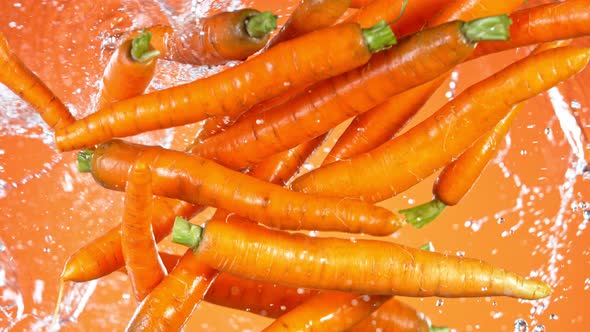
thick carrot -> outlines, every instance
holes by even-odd
[[[509,41],[497,42],[488,42],[480,43],[472,56],[474,57],[497,52],[522,46],[553,41],[586,36],[590,34],[590,0],[567,0],[569,1],[555,2],[517,11],[510,15],[514,23],[510,29],[511,38]]]
[[[150,48],[151,33],[144,31],[137,36],[122,43],[111,57],[102,79],[97,101],[97,110],[113,102],[142,94],[149,85],[154,75],[159,51]]]
[[[39,113],[41,117],[51,128],[56,129],[62,128],[75,122],[75,120],[67,108],[43,82],[23,63],[17,55],[12,52],[4,35],[0,32],[0,69],[0,82],[32,106]]]
[[[151,225],[152,209],[152,195],[151,172],[148,165],[139,159],[129,173],[128,181],[125,190],[125,206],[123,220],[121,228],[121,246],[126,270],[131,282],[135,297],[140,301],[163,279],[166,274],[165,266],[159,256]]]
[[[257,280],[299,287],[383,295],[461,297],[488,296],[501,295],[525,299],[539,299],[549,295],[552,290],[541,281],[528,280],[479,260],[415,249],[390,242],[360,239],[353,241],[348,239],[311,237],[303,234],[273,230],[248,222],[234,221],[230,222],[213,220],[208,222],[201,233],[200,228],[178,217],[173,232],[173,241],[193,247],[198,258],[217,270]],[[366,268],[349,268],[359,262]]]
[[[365,6],[374,1],[375,0],[352,0],[350,3],[349,7],[352,8],[360,8]]]
[[[572,47],[562,47],[528,57],[509,66],[492,76],[472,86],[445,105],[431,116],[405,133],[369,152],[345,161],[336,162],[308,173],[296,179],[291,186],[294,190],[311,193],[319,191],[323,195],[353,197],[372,202],[378,202],[395,195],[407,189],[450,162],[466,149],[480,136],[489,130],[504,116],[511,106],[539,94],[583,69],[587,63],[590,55],[590,50]],[[362,171],[363,177],[357,175]]]
[[[153,35],[153,41],[154,47],[162,52],[162,58],[167,60],[196,65],[220,65],[229,61],[244,60],[265,46],[269,39],[270,34],[276,27],[276,16],[269,12],[263,12],[248,8],[235,11],[222,12],[208,17],[204,17],[175,29],[169,26],[153,26],[148,29]]]
[[[189,249],[180,260],[176,267],[157,285],[141,303],[134,313],[125,331],[180,331],[198,304],[217,275],[216,271],[205,264]],[[168,308],[174,308],[175,313],[171,314]],[[184,303],[194,304],[189,306]],[[189,274],[190,278],[185,277]]]
[[[361,321],[380,306],[388,296],[382,295],[361,295],[349,293],[331,292],[323,292],[306,301],[287,313],[277,319],[263,330],[264,332],[279,331],[345,331]]]
[[[378,329],[381,331],[411,332],[431,332],[429,324],[423,314],[419,313],[412,307],[400,301],[395,298],[391,298],[380,306],[379,308],[368,317],[353,327],[347,330],[349,332],[356,332],[375,331]]]
[[[507,38],[502,32],[502,27],[507,28],[506,16],[496,16],[468,22],[456,21],[422,31],[402,41],[395,47],[374,55],[366,65],[343,74],[315,84],[287,102],[257,116],[240,121],[224,132],[211,138],[193,148],[192,152],[214,160],[226,166],[236,169],[247,168],[258,163],[266,157],[275,153],[286,150],[325,133],[348,118],[364,112],[386,100],[390,96],[435,78],[464,60],[473,50],[475,46],[474,40],[481,38]]]
[[[116,102],[57,132],[55,137],[57,146],[60,150],[70,150],[100,143],[112,138],[132,135],[151,130],[172,127],[199,121],[213,115],[230,115],[248,108],[261,101],[277,96],[288,89],[306,85],[314,81],[336,75],[366,63],[374,52],[395,43],[395,38],[388,27],[380,24],[373,29],[361,29],[358,24],[345,23],[328,28],[315,31],[283,43],[245,62],[214,75],[189,83]],[[321,45],[321,47],[310,47],[310,45]]]
[[[98,146],[93,155],[90,168],[96,181],[108,189],[123,190],[126,177],[131,167],[140,156],[151,166],[154,195],[178,199],[205,206],[213,206],[230,211],[247,218],[270,226],[293,230],[302,229],[325,230],[351,232],[361,232],[374,235],[382,235],[391,234],[405,224],[404,216],[380,207],[355,200],[346,200],[301,194],[226,168],[203,158],[155,146],[149,147],[114,140]]]

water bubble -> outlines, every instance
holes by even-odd
[[[544,325],[540,324],[538,325],[536,325],[532,331],[533,332],[545,332],[545,328]]]
[[[559,318],[558,315],[554,314],[550,314],[549,317],[550,320],[557,320]]]
[[[576,100],[572,100],[570,103],[570,107],[573,109],[581,109],[581,104],[580,102]]]
[[[505,221],[506,220],[502,217],[500,217],[496,219],[497,223],[500,224],[504,223]]]
[[[437,299],[436,303],[434,304],[438,307],[440,307],[444,305],[444,299]]]
[[[514,332],[528,332],[528,323],[523,319],[516,319],[514,323]]]
[[[590,221],[590,209],[587,209],[583,211],[583,216],[585,221]]]

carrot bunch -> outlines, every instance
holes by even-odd
[[[374,328],[406,331],[427,331],[433,328],[425,318],[393,296],[426,297],[464,297],[505,296],[534,301],[551,295],[551,287],[541,281],[528,279],[479,259],[444,255],[382,239],[409,223],[418,229],[434,219],[446,205],[456,205],[473,184],[525,101],[582,71],[590,59],[590,49],[568,46],[562,39],[588,35],[588,1],[572,0],[514,11],[522,1],[501,2],[478,0],[410,2],[400,1],[303,0],[273,39],[269,33],[276,28],[274,15],[252,9],[222,13],[200,20],[192,33],[165,26],[153,26],[122,43],[104,71],[97,112],[77,122],[50,90],[12,54],[0,34],[1,80],[35,107],[55,130],[56,146],[62,151],[90,148],[79,152],[79,171],[88,172],[101,187],[126,192],[121,224],[72,255],[62,272],[62,281],[89,281],[118,270],[128,274],[138,305],[128,325],[128,331],[165,331],[181,329],[202,300],[276,318],[264,331],[312,330],[363,331]],[[464,61],[505,49],[541,43],[552,42],[470,87],[402,135],[394,136],[435,92],[449,73]],[[241,60],[237,65],[190,83],[143,94],[156,70],[156,58],[194,64],[219,64],[231,60]],[[134,144],[116,138],[193,123],[205,119],[204,129],[184,151]],[[374,204],[405,191],[440,169],[433,202],[397,211]],[[297,172],[334,128],[353,117],[351,123],[320,167],[298,177]],[[159,253],[157,244],[172,231],[172,241],[189,247],[181,257]],[[302,230],[370,234],[371,239],[313,236],[291,231]],[[187,221],[206,207],[217,207],[216,214],[200,227]],[[534,28],[544,32],[542,37],[529,34]],[[393,32],[407,36],[397,41]],[[349,7],[358,8],[345,18]],[[564,28],[545,31],[561,24]]]

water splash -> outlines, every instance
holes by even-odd
[[[24,310],[24,303],[21,289],[18,283],[17,274],[17,267],[2,239],[0,239],[0,326],[8,326],[15,322],[23,318]]]

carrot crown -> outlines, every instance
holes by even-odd
[[[131,58],[135,61],[142,63],[149,61],[154,58],[160,56],[160,51],[151,49],[150,45],[152,33],[151,32],[146,32],[146,30],[144,27],[140,34],[133,38],[131,47],[130,52]]]
[[[277,27],[276,23],[277,19],[277,16],[268,11],[266,11],[254,15],[248,18],[246,24],[246,31],[250,37],[259,38],[264,38]]]
[[[508,40],[510,36],[509,29],[512,22],[511,18],[507,15],[503,14],[504,15],[499,15],[486,17],[464,22],[461,28],[462,33],[470,42],[487,41],[493,41]]]
[[[429,329],[430,332],[449,332],[450,329],[448,327],[444,327],[430,326]]]
[[[388,48],[393,45],[397,44],[397,40],[393,32],[388,24],[384,20],[378,21],[378,23],[371,27],[363,30],[363,36],[368,48],[371,53],[374,53]]]
[[[432,201],[413,207],[407,209],[399,210],[399,213],[403,214],[406,218],[406,221],[416,228],[420,229],[432,221],[443,211],[446,206],[443,202],[437,199],[433,199]]]
[[[202,227],[192,224],[185,219],[181,217],[176,217],[173,228],[172,235],[172,242],[183,245],[187,246],[195,250],[197,249],[202,237]]]
[[[77,153],[78,170],[80,172],[90,172],[91,170],[91,161],[94,151],[90,150],[82,150]]]

